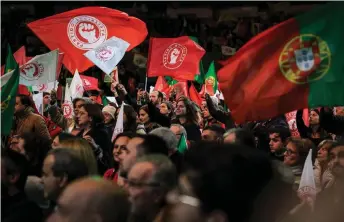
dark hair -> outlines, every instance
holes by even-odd
[[[70,139],[77,138],[77,137],[69,133],[64,132],[60,132],[62,133],[58,134],[58,137],[60,142],[66,140]]]
[[[94,103],[90,104],[86,103],[82,105],[79,107],[84,107],[84,108],[88,114],[88,116],[92,117],[92,128],[97,126],[103,123],[104,117],[101,109],[99,105]]]
[[[249,221],[250,217],[253,212],[254,202],[263,189],[273,177],[273,169],[269,157],[262,152],[256,149],[252,149],[236,144],[218,144],[202,142],[198,146],[192,147],[185,153],[184,171],[187,178],[190,183],[195,194],[201,203],[200,208],[205,213],[209,213],[215,210],[219,210],[225,213],[229,221],[244,222]]]
[[[128,122],[124,123],[124,131],[129,131],[133,133],[137,132],[136,131],[137,125],[136,120],[137,114],[132,106],[128,105],[124,105],[124,110],[123,110],[126,115],[127,119],[127,121]]]
[[[160,91],[158,91],[158,98],[162,99],[161,100],[162,102],[163,98],[163,93]]]
[[[299,159],[299,164],[305,165],[304,164],[305,162],[310,149],[314,149],[315,147],[312,141],[308,139],[301,138],[295,138],[291,137],[286,140],[286,144],[290,143],[294,144],[297,150],[296,151],[299,155],[300,161]]]
[[[43,97],[47,95],[52,95],[48,92],[43,92]]]
[[[269,134],[278,133],[280,138],[283,143],[287,141],[286,140],[290,137],[291,137],[291,134],[289,129],[284,127],[270,127],[268,130]]]
[[[86,104],[92,104],[93,102],[90,98],[86,97],[76,97],[78,98],[74,98],[72,102],[74,110],[76,108],[76,106],[75,108],[77,102],[80,101],[82,101]]]
[[[168,101],[165,101],[160,104],[164,104],[162,103],[166,104],[167,107],[170,112],[168,116],[169,118],[173,118],[172,117],[174,114],[173,107],[172,103]]]
[[[115,144],[117,140],[121,137],[126,137],[130,138],[130,139],[134,137],[134,134],[130,132],[125,132],[118,134],[114,140],[113,142],[113,146]]]
[[[58,149],[54,149],[49,152],[48,155],[52,155],[54,158],[54,163],[52,167],[52,171],[55,177],[61,177],[66,176],[67,178],[68,183],[69,183],[77,179],[88,175],[88,169],[86,165],[83,161],[79,159],[73,150],[66,148],[60,148]]]
[[[206,126],[203,130],[203,131],[208,130],[215,132],[217,137],[222,137],[225,132],[225,131],[220,125],[216,124],[211,124],[213,125]]]
[[[242,128],[233,128],[229,130],[228,130],[225,135],[226,136],[232,133],[236,134],[235,135],[235,143],[240,145],[244,145],[246,146],[255,148],[256,146],[255,140],[254,136],[252,132]]]
[[[199,125],[198,122],[197,110],[196,109],[192,102],[187,97],[183,96],[181,96],[177,101],[177,103],[181,101],[183,101],[185,105],[186,109],[186,116],[187,122],[197,124],[195,125]]]
[[[143,140],[143,142],[139,145],[137,147],[137,156],[141,156],[149,154],[159,154],[168,155],[168,147],[165,141],[161,138],[155,135],[148,134],[146,135],[135,135],[134,138],[136,137],[144,139]]]
[[[138,111],[143,110],[148,114],[149,117],[149,109],[147,104],[142,106],[138,109],[140,110]]]
[[[19,190],[23,191],[27,180],[28,174],[28,161],[25,156],[20,153],[17,152],[10,149],[6,149],[1,151],[1,160],[4,164],[4,170],[5,170],[7,174],[11,175],[16,174],[20,174],[18,180],[15,185]],[[6,194],[1,194],[4,195]]]
[[[23,105],[27,107],[34,107],[35,105],[33,100],[30,96],[22,94],[18,94],[17,97],[19,97],[22,104]]]
[[[37,133],[23,133],[18,137],[24,140],[24,149],[30,165],[30,170],[35,170],[33,171],[28,173],[33,174],[39,176],[41,175],[41,171],[43,164],[43,162],[47,154],[51,149],[51,140]]]

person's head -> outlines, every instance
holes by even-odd
[[[120,162],[120,171],[123,177],[127,177],[126,176],[129,170],[136,161],[138,157],[149,154],[162,154],[167,156],[169,152],[168,151],[168,147],[165,141],[159,137],[158,136],[147,134],[149,135],[137,135],[132,138],[128,143],[127,146],[127,150],[122,151],[119,156]]]
[[[256,149],[252,149],[236,144],[227,144],[201,143],[199,146],[193,147],[185,153],[184,167],[184,171],[179,178],[179,183],[176,189],[170,192],[167,197],[170,211],[167,217],[169,222],[177,222],[196,221],[200,222],[211,221],[234,221],[241,222],[248,221],[252,213],[254,203],[261,192],[273,176],[273,170],[268,156]]]
[[[104,123],[106,124],[110,124],[108,123],[114,122],[116,113],[116,108],[112,106],[109,105],[105,106],[102,110],[102,111],[104,118]]]
[[[233,128],[229,130],[224,134],[224,142],[227,143],[235,143],[241,145],[245,145],[252,148],[256,147],[255,139],[253,134],[249,131],[245,129],[239,128]]]
[[[100,91],[96,90],[87,90],[89,91],[85,91],[83,96],[86,97],[87,97],[93,101],[95,103],[97,103],[98,98],[100,94]]]
[[[26,108],[32,106],[33,104],[33,102],[31,98],[27,95],[20,94],[16,96],[15,109],[14,114],[19,114],[23,112]]]
[[[50,93],[46,92],[43,92],[43,105],[46,105],[44,106],[49,105],[50,105],[51,101],[51,97]]]
[[[95,221],[102,222],[122,222],[126,220],[130,210],[130,207],[127,193],[115,184],[110,181],[101,179],[85,178],[76,181],[72,183],[63,191],[58,199],[56,209],[50,216],[46,222],[61,222],[59,221],[77,222],[81,221],[86,222],[91,222]]]
[[[319,123],[319,115],[320,113],[318,109],[311,109],[309,116],[309,124],[312,125],[318,125]]]
[[[330,150],[330,159],[332,166],[332,172],[336,179],[337,180],[343,181],[344,179],[344,142],[342,141],[333,146]]]
[[[146,105],[142,106],[139,110],[139,119],[142,124],[146,124],[150,122],[150,118],[149,113],[148,105]]]
[[[128,175],[127,186],[129,194],[129,199],[131,203],[131,213],[137,215],[148,215],[164,206],[165,197],[168,191],[175,187],[177,180],[177,175],[176,168],[167,156],[159,154],[151,154],[149,155],[145,155],[139,158],[130,170]]]
[[[120,160],[119,156],[122,151],[126,152],[127,148],[127,143],[128,145],[129,140],[133,138],[133,134],[131,133],[119,133],[114,140],[113,144],[113,157],[115,162],[119,163],[120,161]]]
[[[161,92],[157,91],[154,91],[150,93],[149,96],[150,101],[155,105],[156,105],[160,104],[163,100],[163,94]]]
[[[331,140],[324,140],[318,145],[317,160],[321,163],[325,163],[329,161],[329,150],[332,148],[335,143],[335,141]]]
[[[284,154],[284,164],[291,167],[300,165],[303,167],[304,164],[308,154],[309,150],[313,148],[314,144],[309,139],[305,139],[293,138],[291,137],[287,139],[286,144],[286,151]]]
[[[137,125],[136,122],[137,114],[133,107],[129,105],[124,105],[123,111],[123,116],[124,128],[133,132],[133,134],[136,130]],[[118,109],[118,113],[119,111],[121,109]]]
[[[172,112],[173,113],[172,109],[173,110],[172,104],[170,102],[166,101],[161,103],[159,109],[160,107],[160,113],[167,116],[171,117]]]
[[[99,105],[92,103],[94,104],[84,104],[80,106],[79,111],[77,116],[78,118],[78,125],[81,127],[86,127],[88,126],[95,127],[99,124],[103,122],[103,115]]]
[[[77,137],[69,133],[62,132],[59,134],[53,139],[52,146],[53,149],[60,147],[60,144],[63,140],[75,138]]]
[[[202,132],[202,140],[205,141],[213,142],[222,143],[223,139],[223,135],[225,132],[225,131],[220,125],[216,124],[212,124],[212,125],[205,127]]]
[[[9,195],[13,195],[17,192],[24,191],[25,186],[28,174],[28,162],[25,156],[15,151],[9,149],[1,150],[1,183],[2,195],[5,196]]]
[[[203,100],[202,103],[201,110],[202,114],[202,118],[204,119],[208,119],[210,116],[211,118],[211,116],[208,109],[207,104],[205,100]]]
[[[64,147],[64,148],[73,150],[74,154],[81,160],[85,163],[88,169],[88,174],[90,175],[94,175],[98,174],[97,163],[95,155],[93,150],[89,143],[85,139],[77,137],[66,139],[65,139],[60,142],[60,147]]]
[[[198,119],[197,112],[195,108],[191,102],[187,97],[182,96],[178,99],[175,111],[175,113],[178,118],[183,117],[185,117],[187,120],[188,121],[193,123],[198,124]]]
[[[184,134],[184,135],[187,140],[187,133],[185,129],[182,125],[178,124],[171,124],[170,129],[176,136],[178,141],[180,140],[182,134]]]
[[[344,116],[344,106],[338,106],[340,107],[335,107],[334,110],[334,114],[337,116]]]
[[[44,190],[44,195],[48,200],[56,201],[58,197],[67,185],[76,179],[83,177],[88,175],[88,169],[86,165],[83,161],[79,159],[73,150],[64,148],[60,148],[51,150],[45,159],[43,165],[42,175],[42,179]]]
[[[24,155],[28,160],[30,164],[30,165],[35,166],[41,165],[45,157],[51,148],[51,140],[37,133],[24,133],[20,135],[19,136],[18,150],[15,151],[17,151]]]
[[[80,97],[73,99],[72,104],[73,102],[73,108],[75,116],[75,118],[78,114],[79,110],[80,109],[82,105],[87,104],[92,104],[93,102],[90,98],[84,97]]]
[[[269,141],[270,152],[274,153],[279,151],[283,149],[286,145],[286,141],[291,135],[289,129],[285,128],[273,128],[269,129],[269,137],[270,143]]]
[[[159,127],[159,128],[152,130],[149,134],[158,136],[159,137],[163,139],[166,143],[168,147],[169,151],[169,153],[173,153],[177,148],[178,144],[178,140],[176,136],[169,128],[163,127]]]

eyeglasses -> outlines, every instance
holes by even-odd
[[[127,179],[125,180],[128,186],[131,187],[137,188],[148,187],[146,186],[151,187],[160,187],[161,185],[160,183],[154,182],[147,182],[149,183],[134,181]]]
[[[289,149],[286,150],[287,155],[290,155],[298,153],[296,152],[295,152]]]

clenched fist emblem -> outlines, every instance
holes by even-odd
[[[79,26],[78,30],[81,36],[88,41],[89,44],[93,43],[97,41],[96,34],[96,27],[95,29],[94,25],[86,23],[81,23]]]
[[[172,64],[176,64],[176,61],[178,57],[180,54],[180,50],[176,49],[173,49],[172,53],[171,51],[170,59],[169,63]]]

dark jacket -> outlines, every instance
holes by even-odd
[[[320,126],[325,130],[330,133],[332,133],[340,137],[344,138],[344,117],[342,116],[337,116],[333,115],[332,109],[331,111],[325,111],[324,108],[321,108],[319,122],[320,120]]]
[[[169,128],[171,124],[171,120],[170,117],[164,115],[160,113],[160,111],[153,103],[149,102],[147,103],[148,107],[150,120],[153,122],[155,122],[163,127],[167,127]]]
[[[209,95],[206,95],[206,100],[208,109],[211,116],[218,121],[225,124],[226,131],[232,128],[235,128],[235,124],[230,112],[226,112],[215,107]]]

